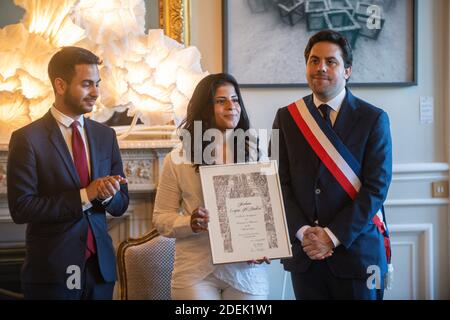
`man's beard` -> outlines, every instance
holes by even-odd
[[[81,115],[92,111],[82,107],[82,100],[80,100],[76,98],[68,92],[67,91],[64,95],[64,103],[74,114]]]

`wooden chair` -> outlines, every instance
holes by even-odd
[[[171,299],[171,276],[173,268],[175,249],[175,239],[162,237],[155,228],[141,238],[126,240],[119,245],[117,256],[120,290],[120,296],[122,300],[167,300]]]

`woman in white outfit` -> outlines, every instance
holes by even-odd
[[[167,237],[176,238],[176,252],[171,287],[172,299],[181,300],[197,299],[202,300],[222,299],[231,300],[243,299],[248,300],[267,299],[268,291],[268,279],[263,261],[269,264],[269,260],[265,258],[248,262],[213,265],[207,227],[209,216],[208,210],[204,208],[204,204],[198,166],[210,163],[219,164],[237,162],[238,147],[230,148],[229,138],[234,129],[248,130],[250,126],[237,82],[231,75],[221,73],[210,75],[201,80],[195,90],[188,106],[187,115],[181,126],[185,132],[189,132],[190,136],[183,138],[183,143],[166,156],[156,196],[153,221],[160,234]],[[201,155],[211,141],[202,142],[203,133],[209,129],[218,129],[222,133],[212,159],[198,158],[190,146],[198,145],[197,153]],[[258,152],[250,152],[255,150],[247,140],[245,144],[245,161],[258,161]],[[197,128],[201,123],[201,134],[194,135],[194,127],[197,120]]]

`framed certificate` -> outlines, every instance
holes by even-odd
[[[288,233],[284,207],[282,198],[277,165],[275,161],[270,162],[203,166],[199,167],[205,204],[210,213],[209,232],[210,243],[212,251],[213,263],[217,264],[248,261],[265,257],[272,259],[291,257],[292,253]]]

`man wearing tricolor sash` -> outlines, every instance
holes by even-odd
[[[342,34],[329,30],[323,30],[311,37],[305,50],[306,76],[313,94],[279,110],[274,121],[273,128],[279,130],[279,172],[294,258],[282,260],[285,269],[291,272],[294,291],[297,299],[382,299],[391,255],[388,231],[383,206],[391,180],[392,172],[392,149],[388,115],[382,110],[352,95],[346,84],[352,72],[352,53],[350,45]]]

